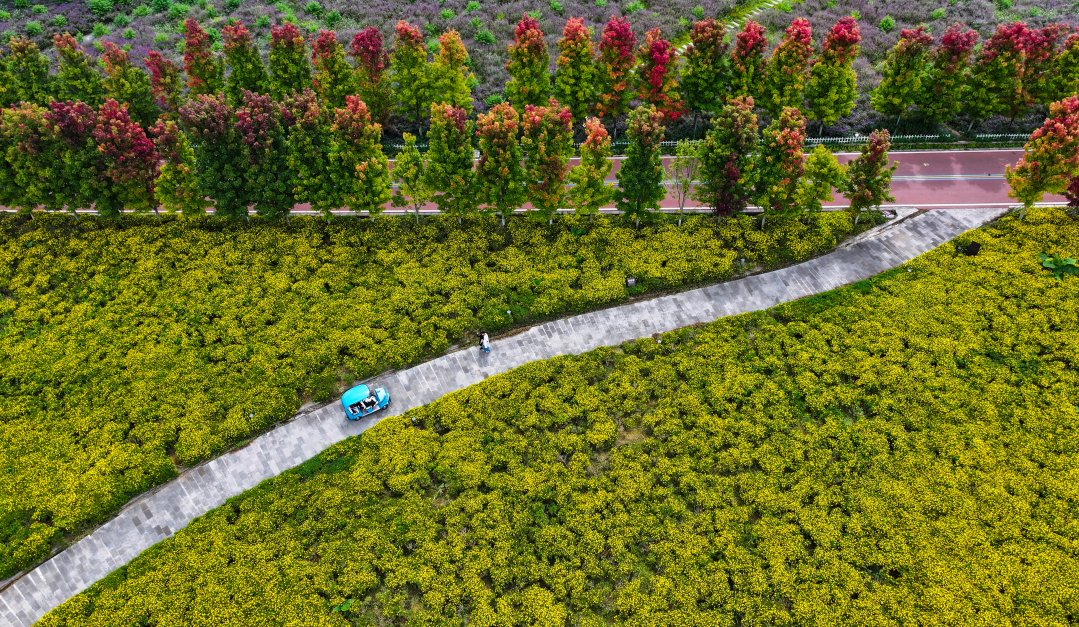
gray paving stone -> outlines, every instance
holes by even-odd
[[[827,255],[782,270],[537,325],[510,338],[492,341],[492,354],[484,354],[473,348],[452,353],[399,372],[390,372],[374,377],[369,384],[389,388],[394,401],[379,419],[425,405],[445,395],[534,360],[587,351],[722,317],[758,310],[862,280],[896,266],[1004,213],[1002,209],[940,210],[918,214],[902,211],[900,219],[859,237]],[[189,470],[176,479],[130,501],[113,520],[0,591],[0,627],[29,627],[47,612],[157,543],[172,535],[196,517],[223,504],[226,499],[305,461],[339,440],[364,432],[378,422],[375,417],[353,422],[345,420],[334,403],[296,416],[248,445]]]

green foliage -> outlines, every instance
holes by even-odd
[[[730,61],[730,48],[723,25],[712,18],[694,23],[690,35],[692,45],[685,55],[686,63],[682,71],[681,86],[688,108],[693,112],[702,111],[716,114],[726,101],[727,97],[726,89],[732,80]]]
[[[426,185],[431,191],[431,198],[441,211],[459,218],[474,210],[478,204],[475,197],[475,176],[471,143],[473,132],[473,123],[467,119],[466,110],[444,103],[431,105],[431,127],[428,134],[429,148],[424,176]]]
[[[766,217],[796,217],[805,212],[799,203],[798,193],[805,166],[803,153],[805,138],[805,118],[798,109],[788,107],[764,130],[759,152],[755,187],[757,204],[764,209]]]
[[[887,116],[900,116],[915,104],[921,96],[923,81],[925,77],[925,60],[933,40],[923,26],[916,29],[905,29],[886,59],[880,84],[872,93],[871,100],[873,109]]]
[[[575,123],[582,122],[587,115],[593,101],[594,77],[593,59],[595,52],[588,29],[584,27],[582,18],[570,18],[565,25],[562,38],[558,41],[559,55],[556,61],[557,71],[555,78],[554,93],[556,99],[570,109]]]
[[[36,21],[29,21],[23,26],[27,34],[32,37],[36,37],[42,34],[44,29],[40,23]]]
[[[212,205],[199,187],[195,156],[186,136],[174,121],[159,121],[154,130],[154,140],[161,161],[160,170],[155,182],[155,195],[167,213],[178,213],[186,217],[204,216],[206,208]]]
[[[104,91],[101,75],[94,65],[93,60],[70,34],[66,34],[53,36],[54,49],[57,53],[58,66],[56,80],[57,97],[61,100],[71,100],[84,102],[95,108],[101,103]]]
[[[691,197],[710,208],[718,216],[729,216],[746,208],[753,189],[756,175],[754,153],[757,147],[757,119],[753,112],[753,99],[732,98],[723,108],[713,121],[713,125],[699,146],[700,180]]]
[[[101,23],[95,23],[92,30],[93,37],[102,37],[109,34],[110,30],[105,24]]]
[[[920,115],[932,121],[942,123],[954,117],[960,110],[962,103],[961,98],[956,97],[956,93],[962,93],[964,79],[969,69],[971,55],[978,37],[978,33],[959,24],[954,24],[942,35],[940,43],[931,54],[931,63],[924,81],[924,88],[920,90],[917,104]]]
[[[1014,168],[1007,166],[1005,175],[1010,185],[1009,197],[1018,199],[1024,206],[1024,211],[1043,198],[1046,193],[1063,193],[1075,177],[1079,176],[1079,96],[1072,96],[1049,106],[1049,115],[1041,127],[1033,132],[1024,148],[1024,154]]]
[[[236,128],[244,148],[244,159],[240,165],[250,198],[258,215],[266,219],[274,219],[287,216],[296,202],[293,193],[293,172],[285,144],[285,131],[281,104],[273,101],[269,95],[243,91],[241,106],[236,109]]]
[[[180,118],[183,129],[187,132],[193,145],[199,188],[214,200],[214,215],[232,219],[245,217],[252,200],[252,191],[245,182],[244,165],[246,156],[244,144],[236,126],[237,120],[235,110],[223,95],[202,95],[191,100],[180,109]]]
[[[52,88],[52,79],[49,74],[49,61],[40,51],[37,44],[25,38],[16,36],[7,41],[10,54],[5,60],[10,78],[11,101],[33,103],[43,105],[49,101]]]
[[[0,10],[0,21],[5,21],[10,20],[11,16],[10,12],[6,11]]]
[[[476,134],[479,140],[480,159],[476,167],[476,178],[479,202],[486,205],[488,210],[503,216],[503,220],[524,204],[529,192],[525,170],[522,164],[524,154],[519,140],[520,128],[520,115],[507,103],[499,103],[488,112],[477,117]]]
[[[475,0],[469,0],[466,6],[466,12],[470,13],[476,11],[480,9],[480,4]]]
[[[468,53],[457,31],[451,30],[439,36],[439,50],[430,69],[433,102],[447,104],[471,114],[473,107],[473,99],[471,93],[472,86],[475,82],[475,76],[470,70]]]
[[[381,144],[381,126],[373,121],[365,104],[355,95],[346,96],[345,108],[335,109],[335,120],[330,129],[331,136],[327,174],[332,184],[330,193],[337,205],[349,207],[354,212],[366,211],[370,217],[381,213],[384,203],[391,201],[389,165]]]
[[[337,9],[333,9],[327,13],[324,19],[328,26],[332,27],[341,22],[343,18],[341,14]]]
[[[131,22],[131,17],[123,14],[119,14],[113,19],[113,23],[117,26],[124,27],[128,26]]]
[[[763,87],[763,80],[767,66],[764,56],[764,52],[768,45],[765,29],[754,20],[747,20],[742,31],[738,33],[736,46],[732,56],[732,71],[733,81],[730,92],[730,98],[761,98]]]
[[[878,22],[878,29],[886,33],[891,32],[895,27],[895,20],[889,15],[887,15]]]
[[[944,18],[946,14],[946,10],[943,8],[938,8],[930,13],[930,20],[939,20]],[[894,22],[892,27],[894,29]]]
[[[440,11],[439,17],[444,20],[448,21],[453,19],[456,15],[453,9],[445,8]]]
[[[100,17],[104,16],[111,12],[113,8],[113,4],[112,0],[88,0],[88,5],[92,14]]]
[[[558,210],[565,206],[565,179],[568,163],[573,153],[572,115],[567,107],[559,108],[558,102],[552,98],[546,107],[527,106],[521,122],[522,132],[521,142],[524,149],[525,167],[528,184],[528,198],[532,206],[528,214],[538,219],[551,221]]]
[[[308,13],[317,17],[322,15],[324,10],[322,6],[315,0],[311,0],[304,5],[304,11]]]
[[[224,90],[232,106],[239,106],[243,99],[242,90],[260,94],[268,93],[270,89],[269,75],[259,53],[257,46],[250,34],[241,22],[223,27],[224,55],[229,71]]]
[[[611,141],[609,135],[598,118],[592,117],[587,120],[584,125],[586,137],[580,148],[580,163],[572,168],[567,176],[567,181],[571,186],[566,193],[566,202],[577,215],[595,215],[613,199],[615,189],[605,181],[613,166],[611,158]]]
[[[149,6],[145,4],[141,4],[135,8],[132,13],[132,17],[145,17],[150,15],[151,11]]]
[[[320,101],[312,90],[306,89],[301,93],[296,93],[284,104],[293,122],[290,128],[287,143],[287,164],[292,173],[292,192],[297,202],[310,204],[312,209],[321,213],[328,221],[331,217],[330,211],[341,207],[335,200],[334,184],[330,175],[329,156],[333,110]]]
[[[626,155],[617,174],[618,188],[615,193],[616,207],[625,214],[633,217],[638,221],[650,211],[658,211],[660,202],[665,196],[666,191],[663,186],[664,169],[662,164],[661,149],[664,133],[664,115],[651,105],[639,107],[631,111],[627,123],[627,137],[630,142],[626,150]]]
[[[325,104],[338,108],[344,107],[346,96],[356,94],[356,87],[352,68],[345,59],[345,52],[333,30],[321,30],[313,46],[312,63],[314,71],[313,83],[314,89]]]
[[[845,17],[837,22],[826,37],[822,52],[810,69],[810,74],[805,93],[807,118],[820,120],[822,125],[832,125],[852,111],[856,94],[857,76],[852,66],[859,53],[859,43],[861,39],[857,23],[853,18]]]
[[[191,95],[210,94],[215,94],[221,91],[223,86],[224,61],[216,58],[211,49],[210,36],[195,19],[189,19],[185,22],[183,31],[184,37],[184,69],[188,77],[188,85]]]
[[[861,147],[859,156],[849,163],[846,168],[846,177],[840,190],[850,202],[848,211],[855,216],[866,210],[879,206],[886,202],[894,202],[895,198],[889,195],[892,175],[898,163],[888,166],[888,151],[890,147],[890,133],[886,130],[873,130],[867,143]]]
[[[494,45],[496,41],[493,35],[490,30],[485,29],[481,29],[475,36],[475,42],[485,45]]]
[[[1052,272],[1058,283],[1062,282],[1062,278],[1066,275],[1079,276],[1079,265],[1074,258],[1062,258],[1058,253],[1051,256],[1042,253],[1037,255],[1042,266]]]
[[[167,11],[169,19],[178,20],[185,18],[190,10],[190,6],[182,3],[171,3]]]
[[[975,119],[984,119],[994,114],[1014,117],[1028,107],[1027,95],[1022,86],[1023,42],[1027,34],[1026,26],[1021,21],[1006,25],[998,25],[996,32],[982,47],[965,83],[961,96],[964,111]]]
[[[270,50],[268,56],[271,93],[280,102],[294,93],[299,93],[312,87],[311,70],[307,57],[307,45],[303,36],[294,24],[287,22],[279,26],[272,27],[271,32]]]
[[[1059,213],[1039,212],[1039,224],[1006,223],[990,232],[978,257],[955,257],[943,246],[896,272],[810,299],[573,357],[531,363],[382,423],[213,510],[45,618],[41,627],[165,624],[181,608],[197,607],[221,625],[362,624],[455,624],[467,604],[471,625],[566,625],[733,625],[804,625],[953,624],[955,617],[990,614],[1003,620],[1019,607],[1031,624],[1054,624],[1068,615],[1079,575],[1073,544],[1079,537],[1069,513],[1079,506],[1070,478],[1076,463],[1079,378],[1074,369],[1076,280],[1056,287],[1024,249],[1079,247],[1079,230]]]
[[[111,42],[106,42],[104,52],[99,58],[99,64],[103,67],[105,76],[103,82],[105,97],[125,104],[129,115],[145,129],[154,125],[160,113],[153,96],[150,80],[146,73],[132,64],[126,51],[120,49]]]
[[[49,166],[56,155],[48,150],[48,132],[44,108],[37,104],[21,102],[4,109],[0,118],[0,146],[3,150],[4,159],[0,169],[0,198],[5,206],[18,209],[22,212],[30,212],[42,205],[51,208],[56,208],[50,197],[54,182],[54,174]]]
[[[395,93],[400,104],[400,113],[412,121],[418,123],[427,118],[430,112],[431,100],[431,83],[434,77],[428,76],[427,63],[428,54],[419,29],[402,20],[395,26],[395,41],[390,60],[390,74]]]
[[[1060,54],[1057,58],[1057,70],[1054,74],[1055,79],[1054,86],[1054,99],[1058,101],[1072,95],[1079,95],[1079,33],[1073,33],[1066,38]]]
[[[425,173],[426,163],[424,158],[416,147],[416,137],[409,133],[403,133],[404,148],[397,156],[391,173],[398,184],[397,189],[392,199],[392,206],[397,207],[412,207],[416,213],[417,224],[419,221],[419,210],[431,197],[432,190],[427,186]]]
[[[630,15],[645,8],[643,3],[637,0],[635,0],[627,4],[623,7],[623,13],[626,15]]]
[[[805,157],[805,169],[804,174],[799,183],[796,204],[809,214],[821,212],[823,203],[833,201],[832,190],[842,188],[846,179],[846,167],[838,163],[836,156],[822,144],[818,144],[810,154]]]
[[[801,108],[803,103],[803,95],[810,68],[810,62],[813,52],[810,25],[806,18],[796,18],[786,30],[785,36],[770,57],[764,77],[763,98],[757,104],[771,113],[773,117],[778,117],[785,107]]]
[[[527,105],[542,106],[546,104],[551,88],[551,82],[548,70],[550,60],[545,41],[536,18],[525,14],[516,26],[514,43],[509,46],[509,59],[506,67],[510,77],[505,89],[507,99],[520,114],[524,114]]]

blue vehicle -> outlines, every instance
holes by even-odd
[[[372,392],[368,386],[360,384],[346,391],[341,398],[341,402],[347,416],[351,421],[367,416],[388,406],[391,398],[385,388],[377,388]]]

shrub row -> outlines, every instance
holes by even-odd
[[[1079,248],[1079,226],[1056,211],[1035,210],[1025,223],[1010,219],[972,235],[983,245],[977,257],[963,256],[950,243],[882,276],[833,293],[623,346],[526,365],[383,423],[212,511],[44,618],[43,627],[118,626],[137,624],[289,625],[885,625],[1067,624],[1074,616],[1079,570],[1076,482],[1079,478],[1079,328],[1074,313],[1079,281],[1057,282],[1039,266],[1035,252],[1072,253]]]
[[[116,221],[46,216],[0,220],[0,442],[0,578],[44,556],[60,535],[105,517],[132,496],[175,475],[174,463],[191,465],[291,415],[305,398],[327,399],[341,384],[436,353],[482,328],[490,332],[542,318],[622,301],[630,295],[728,278],[745,264],[771,266],[825,251],[856,229],[847,213],[825,213],[810,223],[776,219],[760,230],[745,215],[719,224],[700,217],[687,219],[681,227],[661,222],[638,231],[602,217],[592,222],[569,217],[550,226],[515,220],[502,230],[492,218],[423,220],[379,218],[372,221],[292,219],[291,226],[209,220],[204,226],[129,217]],[[626,276],[636,277],[637,287],[627,291]]]

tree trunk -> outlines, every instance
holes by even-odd
[[[161,224],[161,218],[158,207],[155,206],[154,209],[155,214],[158,224]]]

